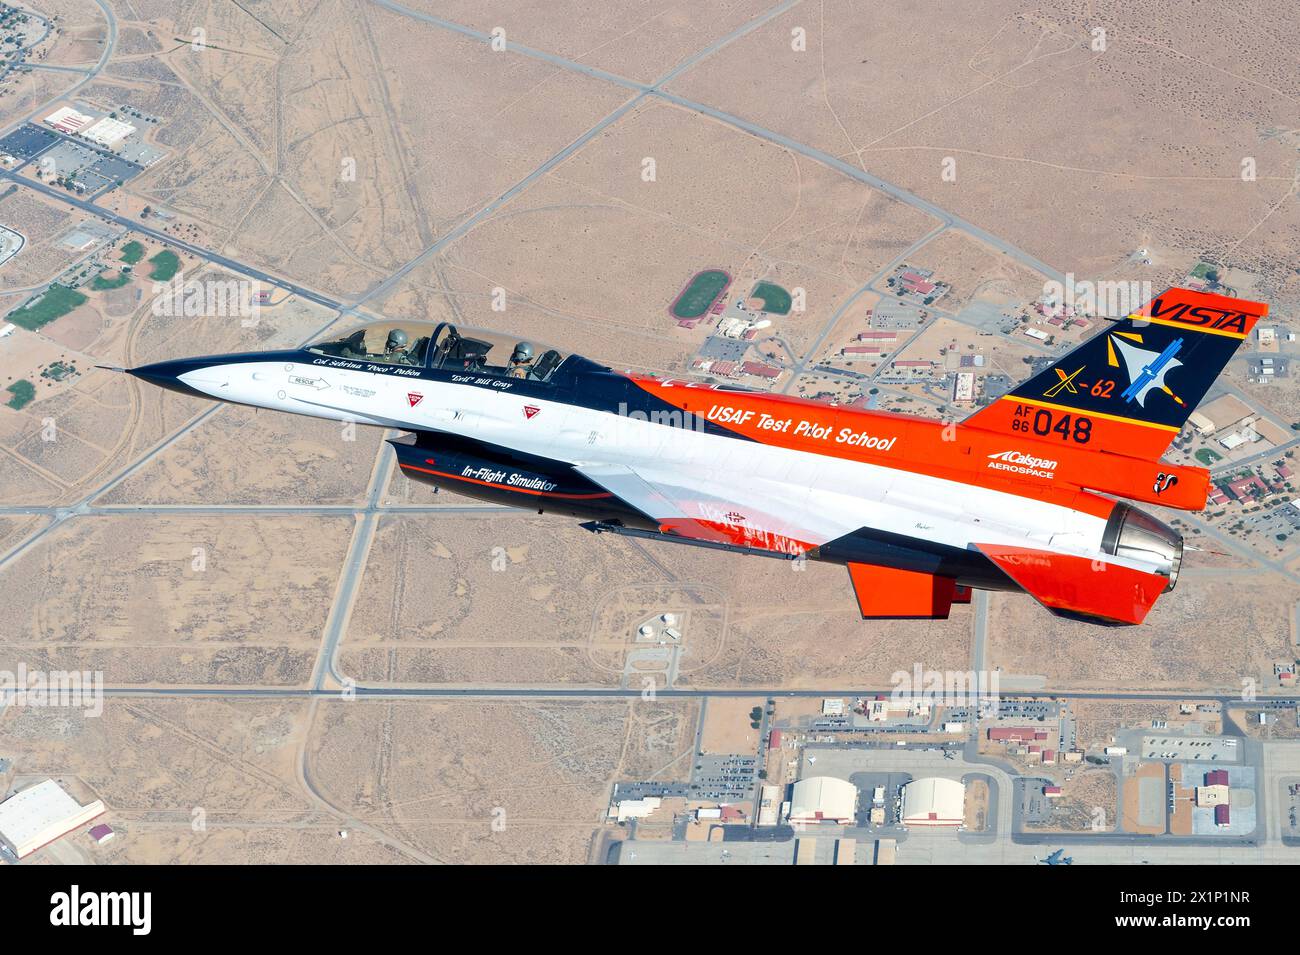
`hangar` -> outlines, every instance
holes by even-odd
[[[82,807],[51,778],[15,794],[0,804],[0,841],[18,857],[22,858],[105,812],[105,807],[100,799]]]
[[[795,823],[831,822],[850,825],[854,820],[857,800],[857,788],[849,781],[825,776],[804,779],[796,782],[793,788],[789,821]]]
[[[964,823],[964,785],[959,781],[945,778],[931,777],[913,781],[903,788],[903,802],[902,820],[903,826],[956,827]]]

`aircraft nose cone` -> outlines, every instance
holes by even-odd
[[[210,397],[181,380],[182,375],[201,370],[209,366],[211,362],[204,359],[179,359],[154,363],[127,370],[132,376],[160,387],[187,395],[206,398]]]

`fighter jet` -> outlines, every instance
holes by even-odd
[[[1038,861],[1049,866],[1064,865],[1068,866],[1073,864],[1073,857],[1064,857],[1064,849],[1058,849],[1045,858]]]
[[[448,323],[374,322],[295,349],[180,359],[129,369],[141,380],[193,396],[404,431],[390,442],[406,477],[484,500],[580,518],[586,529],[797,561],[814,560],[846,565],[862,618],[944,618],[975,589],[1026,592],[1053,613],[1103,624],[1138,624],[1177,580],[1184,550],[1181,535],[1128,501],[1194,511],[1206,505],[1209,471],[1160,461],[1166,448],[1268,306],[1175,287],[1097,334],[958,424],[667,376],[617,371],[578,355]]]

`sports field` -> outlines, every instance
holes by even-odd
[[[149,276],[151,280],[161,282],[169,281],[179,270],[180,264],[178,256],[170,250],[162,250],[148,260],[154,267]]]
[[[15,409],[20,409],[33,400],[35,393],[35,386],[29,381],[24,379],[15,382],[6,388],[11,396],[7,402],[8,407]]]
[[[755,286],[750,296],[764,300],[763,311],[778,315],[785,315],[789,313],[792,305],[792,298],[790,293],[782,287],[766,281],[760,281]]]
[[[97,291],[109,290],[119,288],[125,285],[130,279],[130,273],[126,271],[120,271],[117,275],[111,278],[106,278],[103,273],[95,277],[92,283],[92,290]]]
[[[37,301],[10,312],[5,318],[22,328],[33,331],[70,312],[85,302],[87,298],[83,293],[60,285],[51,285]]]
[[[680,319],[691,319],[700,317],[708,311],[730,283],[730,275],[720,270],[707,270],[697,273],[685,287],[671,306],[670,311],[673,316]]]

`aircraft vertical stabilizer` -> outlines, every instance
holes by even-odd
[[[1267,304],[1173,287],[1157,296],[1137,312],[1121,320],[1110,322],[1097,334],[1006,395],[964,421],[964,426],[1043,440],[1059,440],[1069,447],[1099,450],[1157,461],[1251,330],[1268,309]]]

